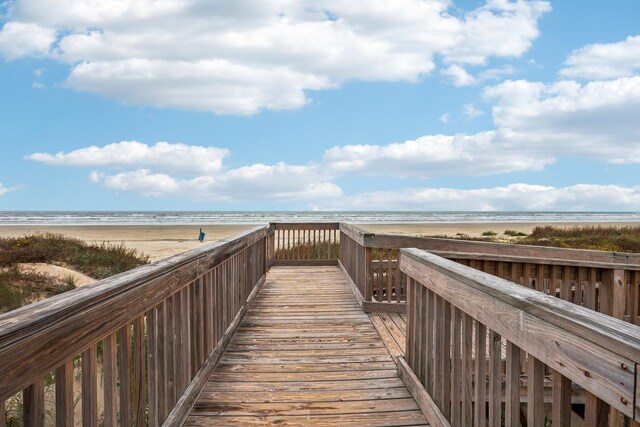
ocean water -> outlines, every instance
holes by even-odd
[[[0,225],[151,225],[156,224],[173,225],[238,224],[260,224],[274,221],[293,222],[335,222],[344,221],[363,224],[388,223],[478,223],[577,222],[640,222],[640,212],[456,212],[428,211],[422,212],[414,211],[410,212],[404,211],[392,212],[384,211],[357,212],[275,211],[204,211],[200,212],[190,211],[140,211],[106,212],[74,211],[57,212],[51,211],[36,212],[0,211]]]

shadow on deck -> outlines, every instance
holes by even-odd
[[[359,307],[340,270],[336,267],[273,267],[267,275],[267,279],[204,388],[185,425],[191,426],[212,425],[306,425],[310,424],[387,426],[426,425],[426,419],[398,375],[395,363],[369,318]]]

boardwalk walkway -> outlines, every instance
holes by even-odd
[[[186,426],[223,425],[322,425],[393,426],[426,425],[426,420],[397,374],[395,363],[367,315],[361,312],[338,267],[273,267],[268,274],[266,282],[225,352],[186,422]]]

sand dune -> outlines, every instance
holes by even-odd
[[[77,271],[65,267],[43,263],[21,263],[17,266],[22,270],[27,270],[59,278],[65,280],[69,277],[73,277],[75,286],[79,287],[94,283],[97,279],[92,278]]]

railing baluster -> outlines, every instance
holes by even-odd
[[[609,424],[609,405],[591,393],[585,391],[585,410],[584,423],[585,427],[607,427]]]
[[[158,409],[159,423],[162,424],[170,411],[167,397],[168,393],[167,380],[167,344],[166,346],[168,329],[167,321],[166,300],[157,306],[157,353],[158,357],[157,364],[158,392],[157,396],[158,400]]]
[[[442,311],[442,324],[441,328],[442,342],[442,346],[436,350],[441,352],[441,370],[439,374],[442,376],[441,388],[441,398],[444,417],[450,418],[451,390],[451,384],[450,380],[451,374],[451,305],[443,298],[439,298],[440,302],[440,307],[439,312]]]
[[[464,312],[462,318],[462,343],[461,341],[463,363],[462,370],[462,406],[461,410],[462,420],[460,425],[465,426],[469,426],[472,424],[473,412],[473,377],[474,363],[472,354],[473,344],[473,318]]]
[[[73,360],[69,360],[55,370],[55,391],[56,407],[55,411],[56,415],[56,427],[70,427],[74,425],[73,385]],[[4,413],[0,410],[0,420],[4,421]],[[105,407],[106,409],[106,400]]]
[[[97,404],[97,358],[95,345],[93,345],[82,353],[82,419],[83,427],[97,427],[98,423]]]
[[[425,372],[426,377],[424,381],[425,386],[428,392],[432,393],[436,388],[435,384],[436,366],[435,352],[437,344],[435,335],[436,323],[436,312],[435,307],[436,294],[415,282],[423,296],[423,309],[426,313],[426,327],[423,326],[421,330],[422,340],[427,344],[424,348],[424,357],[423,361],[425,368],[420,370]],[[426,376],[426,370],[430,372]],[[425,324],[424,319],[421,323]]]
[[[451,353],[452,357],[451,378],[451,420],[453,426],[461,426],[461,407],[462,373],[462,357],[461,350],[462,328],[462,313],[458,308],[454,306],[452,316],[452,348]]]
[[[44,425],[44,379],[40,379],[23,390],[23,421],[25,427],[38,427]]]
[[[571,427],[571,381],[555,370],[553,372],[553,389],[552,422],[553,427]]]
[[[475,320],[475,379],[474,384],[475,392],[474,396],[475,400],[474,411],[474,427],[485,426],[486,422],[486,409],[485,405],[486,399],[486,340],[487,330],[485,325]]]
[[[501,375],[500,368],[502,345],[501,336],[490,329],[489,334],[489,420],[489,426],[494,427],[501,427],[501,421],[502,411],[501,406]]]
[[[144,320],[143,316],[139,316],[134,321],[134,353],[135,397],[134,401],[135,405],[135,418],[136,426],[141,426],[146,424],[146,404],[145,369],[145,341]]]
[[[506,357],[506,373],[505,396],[505,426],[518,426],[520,421],[520,376],[521,372],[520,363],[520,355],[521,351],[519,347],[507,340]]]
[[[131,426],[131,338],[131,325],[128,323],[119,329],[119,346],[118,353],[120,386],[119,384],[120,404],[120,421],[122,426]]]
[[[147,364],[148,368],[147,375],[148,405],[148,423],[150,427],[158,427],[158,401],[157,394],[158,390],[157,353],[157,322],[156,307],[146,312],[147,337],[148,341],[147,346]]]
[[[630,322],[637,325],[640,324],[639,320],[640,300],[640,271],[631,271],[630,283]]]

